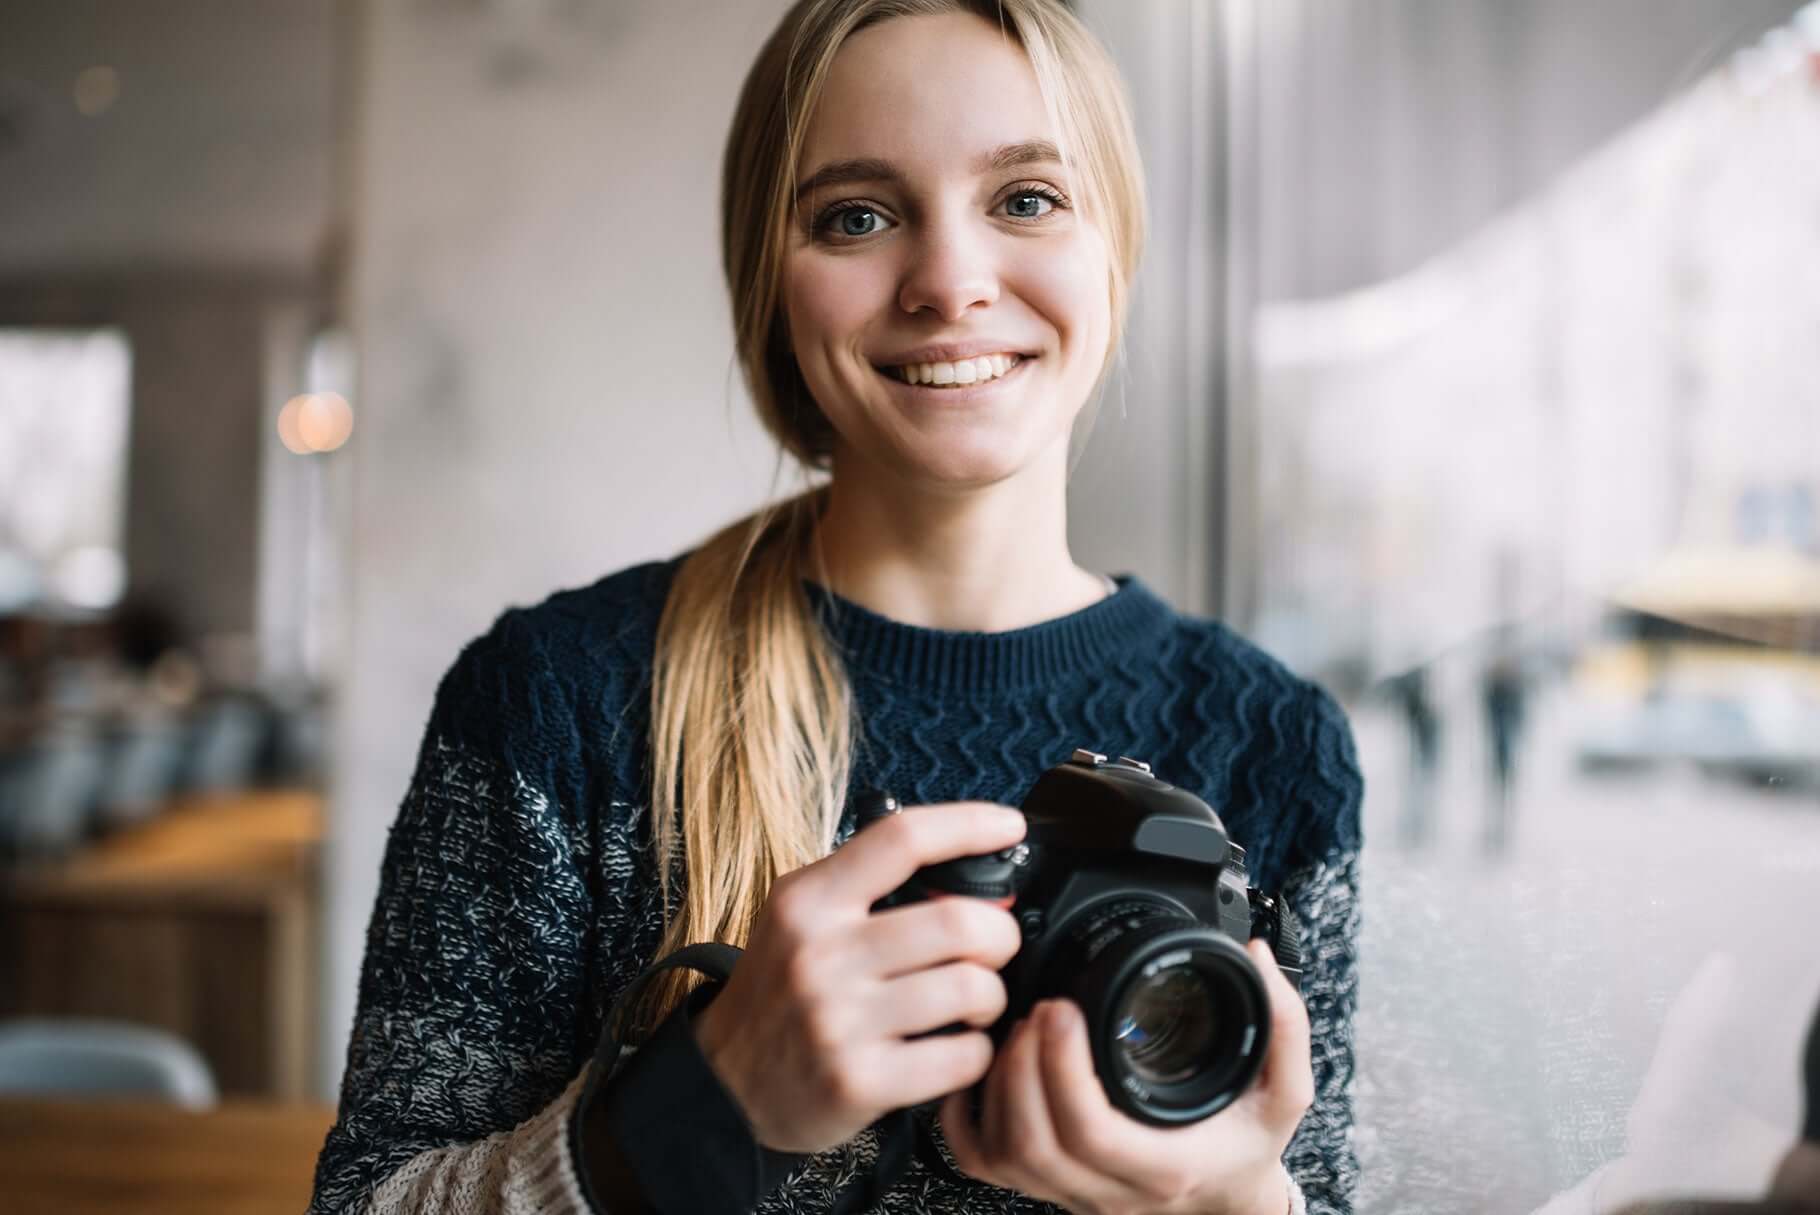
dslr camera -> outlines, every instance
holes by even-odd
[[[900,906],[943,894],[988,898],[1010,908],[1022,927],[1023,945],[1001,973],[1009,998],[1006,1012],[988,1031],[996,1049],[1040,1000],[1067,996],[1083,1010],[1097,1074],[1113,1106],[1150,1125],[1180,1125],[1208,1118],[1242,1094],[1262,1068],[1271,1021],[1266,986],[1243,945],[1255,936],[1268,939],[1281,972],[1300,990],[1299,924],[1286,904],[1249,886],[1242,848],[1231,841],[1216,813],[1201,798],[1158,779],[1144,762],[1082,750],[1041,775],[1020,804],[1029,824],[1024,841],[1006,850],[925,867],[876,907]],[[858,806],[860,828],[899,809],[889,794],[871,793]]]

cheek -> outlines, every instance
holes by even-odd
[[[1063,338],[1071,364],[1084,364],[1096,375],[1105,352],[1110,323],[1108,266],[1102,238],[1090,229],[1083,232],[1069,255],[1032,258],[1020,274],[1020,294],[1035,309],[1042,314]]]
[[[784,303],[793,347],[803,365],[824,365],[828,346],[851,346],[877,307],[880,292],[888,289],[888,282],[876,267],[859,258],[842,259],[805,257],[795,260],[787,269],[784,287]]]

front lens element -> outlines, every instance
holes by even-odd
[[[1213,1049],[1218,1036],[1219,1014],[1214,995],[1203,975],[1188,963],[1168,967],[1131,984],[1112,1022],[1118,1047],[1134,1074],[1153,1086],[1187,1083],[1214,1062]]]

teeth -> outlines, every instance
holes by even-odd
[[[940,386],[961,386],[985,382],[1002,376],[1020,363],[1021,357],[1014,354],[992,354],[955,362],[921,363],[898,367],[896,371],[900,378],[911,384],[930,384]]]

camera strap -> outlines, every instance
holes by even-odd
[[[929,1128],[918,1119],[914,1107],[889,1112],[871,1125],[878,1135],[878,1153],[874,1167],[840,1192],[828,1210],[830,1215],[851,1215],[877,1205],[885,1194],[907,1171],[915,1154],[939,1176],[958,1176],[941,1156]],[[646,968],[623,991],[609,1012],[596,1055],[596,1076],[590,1090],[608,1074],[626,1044],[620,1040],[619,1028],[653,979],[664,972],[680,968],[695,969],[709,978],[711,991],[701,995],[702,1007],[729,979],[742,950],[734,946],[713,942],[688,945]],[[773,1161],[783,1161],[784,1155],[759,1147],[758,1151]]]

